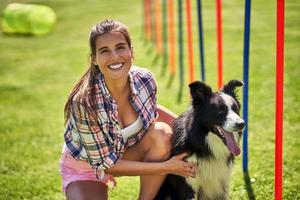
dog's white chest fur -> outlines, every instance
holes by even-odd
[[[212,157],[205,159],[197,159],[196,155],[193,155],[187,158],[187,161],[197,164],[198,168],[196,178],[187,178],[187,183],[192,187],[195,192],[195,198],[196,200],[199,192],[200,187],[202,193],[206,194],[208,198],[213,197],[216,193],[223,194],[229,189],[229,182],[232,166],[232,162],[228,167],[227,160],[230,154],[227,148],[223,143],[215,134],[209,133],[208,135],[209,147],[216,158]]]

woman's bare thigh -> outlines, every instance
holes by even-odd
[[[144,157],[147,152],[149,148],[150,138],[149,138],[146,133],[141,140],[133,146],[127,149],[124,153],[122,159],[126,160],[137,161],[143,161],[144,159]]]
[[[104,183],[92,181],[77,181],[72,183],[67,187],[66,192],[66,196],[67,200],[107,200],[108,198],[107,191],[107,187]]]

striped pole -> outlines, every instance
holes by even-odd
[[[205,73],[204,56],[204,47],[203,30],[202,15],[202,11],[201,0],[197,0],[197,8],[198,20],[198,24],[199,42],[199,50],[200,54],[201,72],[201,78],[204,83],[205,81]]]
[[[218,65],[217,69],[218,79],[217,87],[220,89],[222,87],[223,83],[223,67],[222,48],[223,50],[222,43],[222,19],[221,0],[216,0],[216,21],[217,39],[217,49],[218,55],[217,53],[218,61]]]
[[[194,69],[193,52],[193,47],[192,30],[192,25],[191,8],[191,0],[186,0],[186,12],[187,28],[188,50],[188,54],[189,72],[189,81],[192,82],[193,82],[195,78],[194,77]]]
[[[249,58],[250,38],[250,29],[251,9],[251,0],[245,0],[245,8],[244,29],[244,45],[243,66],[243,79],[244,83],[243,90],[243,120],[244,118],[246,124],[245,128],[243,132],[243,171],[246,172],[248,171],[248,92],[249,88],[248,84],[249,76]]]
[[[275,200],[282,200],[282,159],[283,161],[282,151],[283,147],[282,143],[283,133],[283,106],[284,72],[284,0],[277,0],[277,19],[276,42],[276,103],[275,136]]]

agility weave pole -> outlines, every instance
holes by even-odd
[[[162,30],[163,34],[162,32],[163,49],[161,50],[163,50],[162,55],[163,53],[162,67],[161,74],[164,76],[167,70],[168,60],[168,30],[167,23],[168,25],[167,18],[167,0],[162,0],[162,26],[163,26]]]
[[[195,80],[194,73],[194,63],[193,46],[192,29],[192,24],[191,7],[191,0],[186,0],[186,18],[187,24],[186,22],[187,32],[187,40],[188,56],[189,74],[189,83],[193,82]]]
[[[283,106],[284,72],[284,0],[277,0],[277,16],[276,39],[276,103],[275,134],[275,193],[274,191],[275,196],[275,200],[282,200],[282,162],[283,158],[282,154],[283,144],[282,137],[283,139]]]
[[[151,15],[150,13],[151,30],[151,41],[153,45],[154,43],[154,47],[156,44],[156,35],[155,31],[156,29],[155,25],[156,27],[156,23],[155,19],[156,21],[155,10],[155,1],[153,0],[149,0],[150,4],[149,2],[150,11]]]
[[[218,77],[217,88],[219,89],[222,87],[223,83],[223,52],[222,33],[222,1],[220,0],[216,0],[216,20],[217,44],[217,71]]]
[[[162,45],[163,44],[162,37],[162,24],[161,11],[161,7],[160,0],[155,0],[154,3],[154,14],[155,30],[156,36],[155,38],[156,50],[159,55],[162,55],[163,48]]]
[[[181,102],[182,97],[182,93],[184,82],[184,64],[183,57],[184,59],[183,41],[183,21],[182,4],[182,0],[178,0],[178,36],[179,54],[179,88],[177,102]]]
[[[175,59],[176,55],[175,50],[175,39],[174,22],[174,4],[173,0],[168,0],[168,5],[167,9],[168,17],[168,34],[169,42],[168,40],[169,48],[169,67],[171,75],[172,76],[175,74],[176,70],[176,64]]]
[[[145,23],[145,31],[146,39],[149,40],[150,40],[152,36],[150,35],[152,35],[151,26],[151,5],[150,0],[144,0],[144,5],[145,21],[144,19]]]
[[[245,128],[243,132],[243,171],[246,172],[248,171],[248,96],[249,86],[248,82],[249,78],[249,58],[250,38],[250,34],[251,4],[251,0],[245,0],[245,7],[244,28],[244,42],[243,63],[243,80],[244,84],[243,89],[243,118],[246,124]]]
[[[197,0],[197,6],[198,24],[198,28],[199,46],[200,57],[201,69],[201,79],[204,83],[205,81],[205,70],[204,53],[204,41],[203,30],[202,13],[202,7],[201,0]]]

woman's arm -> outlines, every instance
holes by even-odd
[[[168,124],[168,125],[172,127],[172,123],[174,119],[178,117],[176,114],[166,108],[161,105],[157,105],[157,109],[159,116],[157,120],[158,121],[164,122]]]
[[[194,177],[195,175],[195,166],[191,163],[186,162],[182,160],[182,159],[188,155],[188,153],[183,153],[173,157],[166,161],[162,162],[148,162],[132,161],[120,159],[117,162],[113,167],[106,170],[105,169],[106,173],[110,174],[114,176],[131,176],[152,175],[156,174],[159,175],[174,174],[186,177]]]

